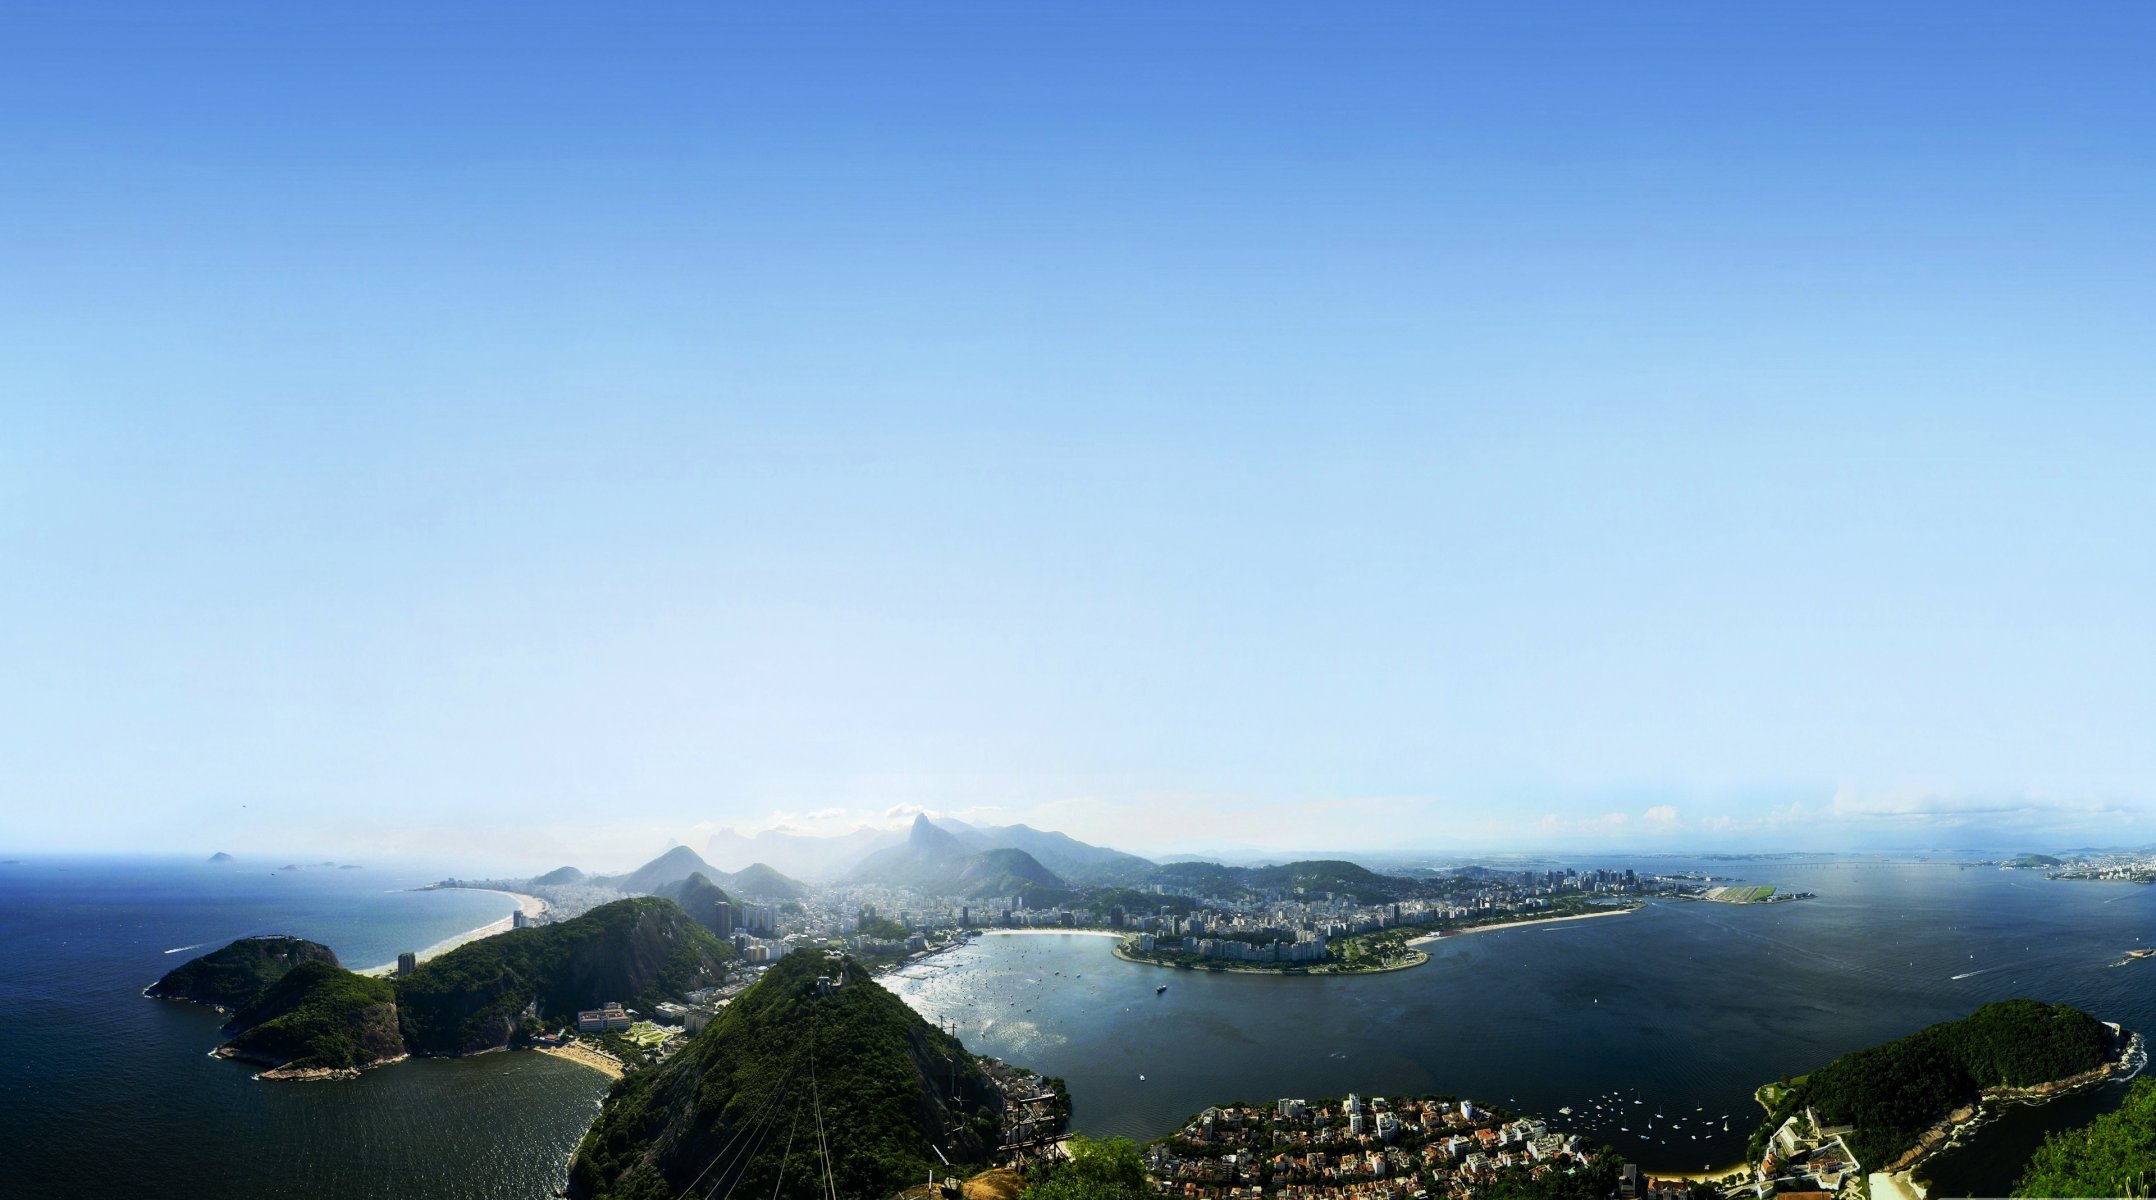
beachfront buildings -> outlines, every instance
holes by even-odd
[[[611,1030],[620,1031],[630,1029],[632,1018],[619,1002],[609,1002],[596,1009],[579,1011],[577,1027],[580,1033],[602,1032]]]

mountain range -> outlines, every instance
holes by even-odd
[[[698,875],[735,896],[758,900],[796,901],[808,895],[807,886],[762,863],[753,863],[740,872],[726,872],[712,866],[689,847],[677,845],[632,872],[622,875],[588,877],[590,883],[631,894],[660,894],[663,888]]]
[[[718,864],[763,863],[803,878],[834,881],[853,877],[872,856],[905,845],[924,822],[951,838],[968,853],[1002,850],[1020,850],[1060,880],[1058,886],[1108,886],[1137,884],[1150,879],[1156,864],[1137,855],[1086,843],[1059,832],[1038,830],[1023,824],[1000,826],[973,825],[950,817],[931,819],[922,815],[907,829],[879,829],[863,826],[844,834],[821,837],[771,829],[750,837],[725,829],[708,841],[705,855]]]
[[[1070,884],[1023,849],[1009,847],[975,850],[957,835],[936,825],[924,815],[917,817],[903,842],[874,852],[855,866],[842,882],[942,892],[982,897],[1069,891]]]

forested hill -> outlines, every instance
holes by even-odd
[[[956,1165],[986,1162],[1000,1137],[1000,1111],[993,1089],[960,1043],[932,1026],[858,968],[835,962],[819,951],[799,950],[779,962],[721,1013],[690,1045],[658,1068],[633,1074],[614,1087],[571,1164],[570,1194],[589,1200],[669,1200],[688,1191],[717,1191],[798,1200],[826,1196],[826,1150],[830,1183],[839,1196],[884,1197],[942,1167],[937,1147]],[[818,980],[842,975],[842,984],[825,990]]]
[[[2156,1079],[2145,1075],[2134,1082],[2122,1107],[2085,1126],[2053,1133],[2029,1161],[2013,1195],[2030,1197],[2081,1196],[2150,1196],[2156,1189]]]
[[[636,897],[609,903],[566,922],[514,930],[478,940],[439,956],[396,982],[404,1041],[415,1054],[462,1054],[507,1045],[517,1033],[527,1006],[536,1001],[543,1021],[571,1020],[576,1011],[613,999],[639,1008],[717,980],[722,965],[735,951],[671,901],[655,897]]]
[[[1270,890],[1312,896],[1328,893],[1351,896],[1366,904],[1386,903],[1418,891],[1414,880],[1381,874],[1344,860],[1308,860],[1258,867],[1231,867],[1205,860],[1168,863],[1155,871],[1152,881],[1223,895]]]
[[[259,935],[239,939],[219,949],[186,962],[146,989],[146,996],[181,999],[237,1011],[254,1004],[274,984],[294,968],[308,962],[323,962],[333,967],[340,964],[333,950],[319,943],[284,935]]]
[[[1789,1116],[1809,1105],[1828,1126],[1855,1126],[1844,1139],[1866,1169],[1882,1169],[1915,1147],[1922,1134],[1957,1109],[1977,1102],[1982,1088],[2031,1087],[2091,1071],[2114,1057],[2118,1039],[2109,1026],[2072,1007],[2022,999],[1992,1003],[1959,1020],[1933,1025],[1904,1038],[1839,1057],[1784,1091],[1761,1134],[1755,1136],[1755,1149]]]

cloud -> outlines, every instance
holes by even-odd
[[[2108,800],[2062,798],[2028,793],[1964,793],[1923,788],[1866,789],[1845,786],[1836,790],[1829,809],[1833,816],[1841,820],[1915,828],[1956,829],[1980,825],[2010,830],[2062,825],[2077,826],[2096,821],[2134,822],[2141,812]]]
[[[884,820],[893,820],[910,819],[915,816],[926,814],[928,810],[921,806],[909,804],[895,804],[888,807],[883,814]]]
[[[1651,807],[1642,814],[1642,820],[1649,824],[1667,827],[1676,825],[1678,821],[1677,811],[1674,806],[1665,804]]]

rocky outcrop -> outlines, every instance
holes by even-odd
[[[311,961],[339,966],[337,955],[326,945],[285,935],[265,935],[243,938],[173,969],[144,991],[148,997],[190,1001],[234,1013],[255,1003],[275,984],[294,968]]]

